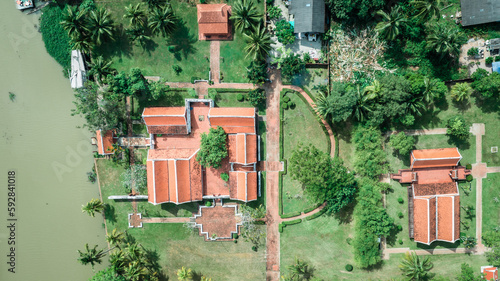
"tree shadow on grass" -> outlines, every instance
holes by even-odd
[[[353,211],[355,206],[357,202],[358,201],[354,200],[341,210],[333,215],[335,219],[337,219],[338,220],[340,224],[348,224],[352,222]]]
[[[470,148],[471,146],[470,142],[469,142],[467,138],[466,140],[460,139],[449,135],[448,144],[456,146],[459,150],[466,150]]]
[[[197,49],[193,46],[199,39],[193,34],[190,31],[183,20],[179,20],[177,29],[175,31],[167,40],[167,44],[175,47],[175,51],[174,56],[178,61],[182,60],[181,54],[186,60],[190,54],[197,54]]]
[[[480,95],[476,95],[476,105],[481,108],[481,110],[485,113],[490,113],[497,112],[500,116],[500,99],[490,98],[485,98]]]
[[[125,30],[122,24],[118,25],[114,34],[114,40],[110,41],[103,45],[96,48],[96,53],[102,55],[105,59],[110,59],[113,57],[120,57],[124,56],[127,57],[131,57],[132,49],[133,45],[128,36],[125,32]]]
[[[181,213],[187,214],[188,212],[191,217],[191,214],[199,212],[198,211],[198,203],[191,203],[179,205],[176,205],[172,203],[164,203],[166,204],[161,204],[161,209],[166,211],[171,214],[175,216],[177,216]]]
[[[105,216],[108,221],[112,223],[116,223],[116,217],[115,210],[114,206],[108,204],[104,205],[106,206],[104,212]]]

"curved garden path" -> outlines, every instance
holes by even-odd
[[[335,150],[336,144],[333,132],[330,126],[327,121],[320,116],[321,121],[325,127],[328,133],[329,139],[330,137],[331,147],[331,156],[334,157],[335,155]],[[314,101],[312,99],[303,89],[297,86],[289,85],[284,85],[281,87],[288,89],[294,90],[298,92],[306,99],[310,106],[314,109],[315,107]]]
[[[319,212],[326,206],[327,202],[322,203],[320,206],[315,209],[311,211],[306,213],[302,212],[301,215],[295,216],[293,217],[280,219],[281,222],[285,221],[289,221],[297,219],[304,219],[315,214]]]

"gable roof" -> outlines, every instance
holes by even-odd
[[[96,138],[97,142],[98,154],[103,155],[109,155],[114,153],[113,144],[117,142],[116,134],[116,130],[114,129],[112,130],[105,131],[99,130],[96,131]]]
[[[208,116],[211,127],[214,128],[221,126],[227,134],[244,133],[256,133],[255,123],[256,121],[256,112],[255,108],[210,108]]]
[[[498,269],[497,267],[489,266],[481,266],[481,273],[486,275],[484,275],[484,277],[485,280],[497,280],[498,278]]]
[[[248,171],[229,171],[230,193],[230,199],[243,201],[246,202],[252,201],[257,199],[257,191],[258,187],[257,178],[257,171],[246,172]]]
[[[144,109],[142,117],[147,127],[148,133],[153,134],[187,134],[186,109],[185,107],[150,107]]]
[[[197,4],[197,16],[199,31],[199,35],[200,39],[207,35],[214,34],[226,34],[230,33],[229,22],[229,14],[231,10],[230,6],[226,4]]]
[[[428,149],[420,150],[413,150],[411,154],[411,168],[425,168],[438,167],[457,166],[462,157],[457,148],[453,148]]]
[[[464,26],[476,25],[480,24],[500,21],[500,13],[498,12],[500,9],[500,0],[461,0],[461,4],[462,24]]]
[[[325,33],[325,4],[324,0],[292,0],[290,6],[290,14],[294,14],[294,32],[297,33],[312,32]]]
[[[257,162],[257,135],[253,134],[245,134],[232,134],[228,135],[228,142],[229,152],[228,150],[229,158],[229,162],[233,163],[246,164],[252,164]]]

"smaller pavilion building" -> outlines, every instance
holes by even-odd
[[[197,4],[197,16],[199,31],[199,40],[229,40],[232,38],[231,33],[231,25],[229,19],[231,15],[231,6],[224,4]]]
[[[97,130],[95,140],[93,137],[93,142],[97,147],[97,153],[100,155],[110,155],[112,154],[116,151],[113,147],[114,144],[117,143],[118,138],[116,134],[116,129],[112,129],[114,130],[101,131],[103,130]]]

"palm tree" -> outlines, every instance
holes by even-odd
[[[157,35],[162,34],[163,37],[166,37],[174,32],[177,27],[177,19],[170,5],[166,5],[161,7],[155,7],[151,12],[148,25],[152,32],[152,33]]]
[[[124,268],[124,276],[128,279],[126,280],[136,281],[143,280],[143,277],[147,276],[147,269],[140,265],[138,261],[134,261],[130,263],[129,263],[127,267]]]
[[[243,35],[246,42],[246,46],[245,46],[244,50],[247,54],[246,57],[251,56],[253,60],[265,59],[269,53],[271,49],[271,37],[260,24],[257,28],[249,34],[245,33]]]
[[[86,212],[88,214],[92,217],[96,216],[95,215],[95,212],[100,213],[103,211],[105,206],[103,202],[98,199],[93,199],[86,204],[87,205],[82,205],[82,212]]]
[[[451,91],[450,92],[451,96],[455,101],[460,102],[467,101],[470,97],[473,91],[472,87],[467,83],[457,83],[451,87]]]
[[[97,46],[101,45],[104,40],[109,39],[113,40],[113,35],[114,25],[110,15],[106,9],[102,8],[95,10],[91,10],[88,20],[89,22],[88,26],[90,31],[90,35],[93,42]]]
[[[429,103],[434,99],[438,97],[440,93],[438,90],[438,85],[439,81],[435,79],[432,79],[426,76],[425,76],[423,80],[424,86],[424,90],[422,94],[423,99],[428,103]]]
[[[132,28],[135,29],[139,27],[146,27],[147,25],[147,19],[146,14],[142,8],[142,3],[138,3],[135,7],[131,4],[125,8],[126,11],[123,17],[130,20],[129,21],[129,22]]]
[[[403,272],[402,274],[407,277],[408,280],[413,280],[417,281],[422,280],[426,280],[430,279],[431,275],[428,271],[432,269],[433,265],[428,257],[426,257],[421,260],[419,256],[414,252],[407,252],[401,262],[399,266],[400,270]]]
[[[459,32],[448,27],[444,28],[439,28],[433,27],[434,33],[428,35],[426,40],[427,48],[434,51],[439,54],[441,59],[448,55],[454,58],[458,58],[460,54],[460,50],[462,43],[462,34]]]
[[[354,109],[353,114],[357,121],[363,121],[365,120],[367,115],[371,110],[369,103],[368,95],[364,95],[360,90],[359,85],[356,92],[357,100],[357,101],[354,107]]]
[[[407,112],[414,115],[415,114],[419,116],[423,115],[422,114],[421,110],[425,108],[425,105],[419,97],[415,97],[413,98],[407,102]]]
[[[91,62],[89,65],[90,70],[89,71],[89,75],[92,75],[98,83],[102,81],[103,78],[107,77],[108,74],[112,74],[115,70],[111,68],[112,62],[111,60],[106,60],[101,56],[100,56],[95,59],[92,58]]]
[[[439,7],[441,3],[441,0],[415,0],[411,2],[411,3],[417,12],[415,16],[419,21],[421,23],[428,21],[434,17],[436,17],[438,21],[441,17],[441,15]]]
[[[258,12],[253,1],[252,0],[246,1],[248,0],[239,0],[233,5],[232,10],[232,14],[230,18],[234,23],[235,28],[241,32],[248,30],[255,27],[261,19],[263,17]]]
[[[378,11],[377,14],[382,17],[382,21],[381,21],[376,25],[375,29],[381,36],[387,40],[394,40],[398,36],[401,31],[402,26],[407,20],[404,13],[401,10],[400,5],[392,8],[389,14],[381,10]]]
[[[60,23],[65,30],[67,31],[70,38],[74,39],[82,37],[85,33],[89,31],[87,26],[86,15],[86,9],[77,11],[77,7],[68,5],[66,10],[63,16],[63,20]]]
[[[115,228],[113,231],[106,236],[106,241],[112,245],[115,245],[119,247],[119,245],[124,239],[124,233],[119,231]]]
[[[179,281],[187,281],[192,280],[193,276],[192,270],[190,268],[186,268],[183,266],[182,268],[177,271],[177,276]]]
[[[111,265],[111,266],[118,274],[123,273],[127,263],[126,260],[126,258],[124,252],[121,250],[120,250],[112,252],[109,256],[109,261]]]
[[[381,84],[378,80],[374,80],[371,85],[365,87],[364,90],[365,95],[367,95],[367,99],[370,100],[377,99],[379,96],[382,89],[382,85]]]
[[[332,98],[331,97],[333,96],[325,96],[323,92],[320,92],[320,96],[319,96],[314,104],[315,109],[318,114],[324,119],[327,120],[327,118],[334,114],[334,102]]]
[[[73,44],[73,49],[78,50],[79,50],[83,53],[87,54],[91,54],[93,49],[93,46],[89,37],[85,34],[81,34],[77,36],[79,37],[73,38],[71,40]]]
[[[91,264],[93,270],[95,263],[99,264],[102,262],[102,258],[105,254],[103,250],[97,250],[97,245],[94,246],[94,248],[90,249],[87,242],[85,246],[86,251],[84,252],[78,250],[78,252],[80,256],[77,260],[84,265]]]
[[[308,264],[302,260],[301,260],[296,257],[295,258],[295,263],[291,265],[286,268],[290,271],[290,278],[293,280],[309,280],[311,276],[311,273]]]

